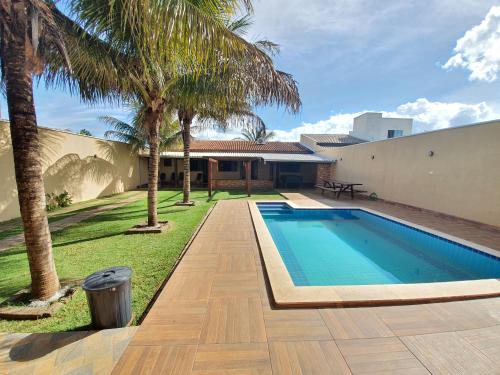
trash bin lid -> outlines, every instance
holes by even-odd
[[[129,267],[119,266],[105,269],[98,271],[87,277],[82,284],[82,288],[87,291],[96,291],[108,289],[119,286],[125,282],[129,281],[132,275],[132,271]]]

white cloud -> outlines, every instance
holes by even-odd
[[[224,132],[212,128],[208,128],[200,131],[193,131],[193,136],[197,138],[204,139],[211,139],[228,140],[232,140],[236,138],[241,137],[241,132],[237,129],[230,129]]]
[[[494,109],[484,102],[473,104],[469,104],[457,102],[432,102],[424,98],[420,98],[415,101],[398,106],[395,112],[386,113],[387,116],[393,116],[410,117],[414,119],[413,133],[445,128],[498,118],[499,114],[495,113]]]
[[[290,130],[274,130],[276,136],[275,140],[286,141],[298,141],[300,138],[300,134],[310,133],[309,134],[341,133],[339,134],[348,133],[352,128],[352,124],[353,118],[361,114],[361,112],[357,113],[339,114],[331,115],[328,119],[319,121],[315,123],[304,123],[297,127]]]
[[[493,6],[480,24],[467,31],[463,37],[458,40],[454,49],[455,54],[443,65],[443,68],[450,69],[459,67],[468,69],[471,72],[468,79],[490,82],[497,80],[500,69],[500,6]]]
[[[413,133],[428,131],[500,118],[500,113],[496,112],[492,107],[485,102],[471,104],[456,102],[432,102],[425,98],[419,98],[413,102],[409,102],[398,106],[394,111],[381,111],[384,117],[407,117],[414,118]],[[274,130],[276,137],[274,140],[285,141],[298,141],[300,138],[300,134],[313,133],[348,134],[352,128],[353,118],[366,111],[352,113],[334,114],[327,119],[312,123],[303,123],[299,126],[288,130]],[[227,133],[221,133],[214,130],[208,130],[203,133],[202,138],[216,139],[235,139],[239,134],[238,130],[232,130]]]

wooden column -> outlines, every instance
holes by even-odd
[[[217,165],[217,161],[213,159],[208,159],[208,193],[209,197],[212,197],[213,187],[213,167]]]
[[[250,198],[251,194],[251,161],[245,161],[245,167],[246,183],[246,187],[247,193]]]

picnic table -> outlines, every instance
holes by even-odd
[[[338,199],[343,191],[344,192],[350,191],[351,199],[354,199],[355,186],[361,186],[364,184],[360,183],[351,182],[336,180],[329,181],[323,179],[323,186],[317,185],[315,186],[322,189],[322,194],[326,190],[331,191],[336,193],[336,199]]]

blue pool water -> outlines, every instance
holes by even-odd
[[[500,259],[469,247],[359,209],[332,209],[324,210],[294,209],[285,204],[258,203],[258,207],[293,281],[296,286],[353,285],[416,283],[438,282],[479,279],[500,278]]]

